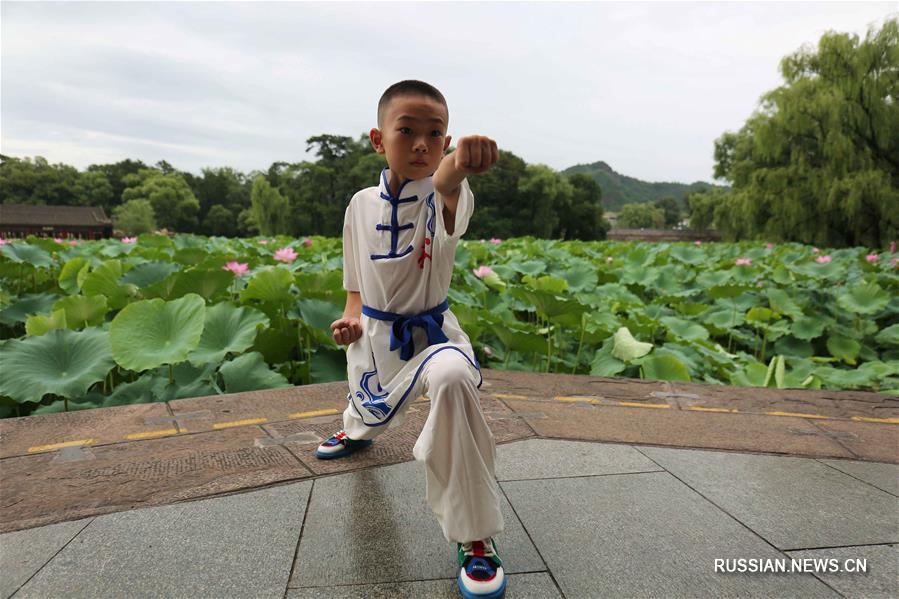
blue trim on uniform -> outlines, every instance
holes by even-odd
[[[387,193],[379,192],[380,198],[390,202],[392,207],[391,222],[390,226],[379,223],[376,224],[376,230],[381,231],[391,231],[391,246],[388,254],[384,255],[370,254],[370,260],[394,259],[400,258],[412,252],[413,248],[411,245],[401,253],[397,253],[398,236],[400,231],[408,229],[414,228],[414,223],[408,223],[401,226],[398,221],[398,208],[400,204],[417,202],[419,198],[416,194],[405,199],[400,198],[403,188],[412,181],[411,179],[401,182],[399,189],[395,195],[391,191],[386,176],[387,168],[383,168],[381,175],[382,180]]]
[[[410,360],[415,353],[413,335],[413,327],[420,327],[425,329],[427,333],[427,346],[448,342],[448,338],[442,330],[444,318],[441,313],[449,309],[448,301],[446,298],[441,304],[425,312],[415,315],[404,315],[378,310],[366,305],[362,304],[362,314],[383,321],[392,321],[389,342],[389,349],[393,351],[400,348],[400,358],[405,361]]]
[[[475,355],[475,360],[473,364],[471,359],[460,347],[453,346],[439,348],[426,357],[421,363],[416,371],[412,381],[406,390],[394,409],[384,421],[374,424],[367,424],[353,401],[351,404],[364,425],[368,427],[375,427],[382,426],[390,422],[393,417],[406,400],[410,392],[415,385],[425,364],[430,360],[438,353],[445,350],[455,350],[462,354],[478,371],[480,379],[477,385],[479,390],[483,382],[483,376]]]

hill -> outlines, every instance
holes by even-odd
[[[714,187],[722,187],[703,182],[695,182],[690,184],[671,182],[648,182],[617,173],[606,163],[601,161],[590,164],[573,166],[563,170],[562,174],[568,176],[578,173],[583,173],[589,175],[602,187],[602,202],[605,210],[618,211],[624,204],[650,202],[665,196],[674,197],[682,207],[685,206],[685,199],[688,194],[700,191],[704,191]]]

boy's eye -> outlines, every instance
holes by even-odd
[[[442,137],[443,135],[443,133],[439,130],[435,130],[430,134],[434,137]]]
[[[398,130],[402,133],[405,134],[411,134],[412,132],[411,128],[407,127],[402,127]]]

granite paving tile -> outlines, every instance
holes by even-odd
[[[317,479],[312,494],[290,587],[324,586],[406,582],[456,577],[456,546],[446,541],[434,515],[425,501],[425,473],[422,464],[412,462]],[[505,531],[497,537],[497,546],[508,574],[546,570],[545,566],[507,503],[502,500]]]
[[[640,447],[640,451],[781,550],[899,542],[899,498],[812,459],[781,456],[773,456],[650,447]]]
[[[89,523],[91,519],[83,519],[74,521],[59,523],[32,529],[13,532],[0,535],[0,594],[0,598],[6,599],[10,596],[49,561],[61,549],[69,542]]]
[[[818,460],[843,472],[868,483],[878,488],[899,497],[899,465],[893,464],[847,460]]]
[[[855,559],[866,560],[866,572],[849,572],[845,571],[817,573],[814,575],[848,598],[895,599],[899,594],[899,544],[856,547],[849,547],[787,552],[790,557],[797,559],[809,558],[817,560],[837,559],[837,565],[841,570],[847,567],[846,560],[853,560],[849,567],[856,568]]]
[[[414,582],[326,587],[315,587],[289,590],[285,599],[319,599],[325,595],[330,599],[458,599],[460,595],[455,578]],[[561,599],[561,595],[548,574],[540,572],[536,573],[507,575],[507,586],[504,599]]]
[[[778,558],[784,555],[666,472],[546,480],[501,482],[501,486],[567,598],[608,597],[673,597],[838,596],[810,575],[744,576],[714,572],[714,560],[744,557]]]
[[[97,517],[68,545],[16,594],[17,599],[57,597],[75,598],[118,597],[262,597],[281,598],[284,594],[312,482],[306,481],[221,497],[106,515]]]
[[[625,445],[543,439],[531,439],[497,446],[497,480],[535,479],[627,473],[632,472],[659,471],[661,468],[632,447]]]

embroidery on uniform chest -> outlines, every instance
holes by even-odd
[[[436,217],[436,211],[433,199],[435,194],[431,193],[426,199],[427,207],[430,213],[427,223],[427,231],[430,235],[426,234],[421,249],[421,254],[418,259],[418,264],[420,269],[424,269],[424,262],[427,258],[432,260],[432,255],[428,251],[429,247],[433,251],[432,241],[434,237],[434,225]]]

